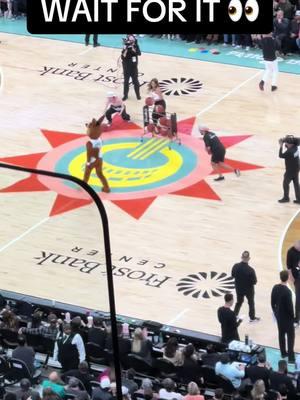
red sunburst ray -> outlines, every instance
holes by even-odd
[[[66,132],[62,132],[47,130],[42,129],[41,131],[46,138],[50,145],[54,148],[76,139],[86,136],[87,135],[81,134],[77,134]]]
[[[195,123],[196,117],[192,117],[178,122],[177,125],[177,130],[180,134],[181,133],[188,135],[191,135],[192,133],[193,127]]]
[[[226,158],[224,162],[229,165],[235,169],[239,169],[241,171],[252,170],[264,168],[264,167],[248,163],[235,160],[227,159]],[[231,173],[233,172],[225,169],[222,169],[222,173]],[[211,174],[216,174],[216,172],[212,171]]]
[[[233,146],[251,137],[253,135],[240,135],[236,136],[223,136],[219,137],[220,140],[225,147],[226,148],[232,147]]]
[[[145,212],[150,206],[156,198],[157,197],[149,197],[151,198],[147,198],[132,200],[111,200],[113,201],[110,201],[133,217],[137,219],[141,218],[142,216]]]
[[[221,200],[220,198],[207,183],[203,180],[195,184],[178,191],[169,194],[197,198],[201,198],[213,200]]]
[[[94,201],[91,199],[76,199],[61,195],[57,195],[57,196],[51,210],[49,215],[52,216],[58,215],[74,209],[88,205],[92,203]]]
[[[38,179],[36,175],[33,174],[28,177],[20,181],[18,181],[11,185],[0,190],[1,193],[24,192],[33,191],[49,191],[49,189],[41,183]]]
[[[41,153],[37,153],[24,155],[8,157],[0,158],[0,161],[13,165],[25,167],[30,168],[36,168],[37,165],[43,156],[47,154],[48,153],[45,152]]]

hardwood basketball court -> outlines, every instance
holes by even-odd
[[[140,139],[144,100],[137,102],[131,87],[127,109],[133,120],[132,124],[118,120],[104,133],[106,170],[114,189],[111,194],[102,196],[109,217],[113,255],[117,309],[119,314],[148,319],[214,334],[221,334],[215,311],[223,302],[224,291],[233,289],[230,274],[232,265],[239,260],[243,249],[251,252],[251,264],[257,270],[256,306],[257,314],[263,321],[250,325],[247,317],[240,328],[241,338],[246,332],[257,343],[278,347],[277,329],[271,315],[270,294],[272,286],[278,282],[278,273],[281,268],[282,236],[288,223],[299,210],[295,204],[280,205],[276,202],[282,195],[283,161],[278,158],[278,139],[286,134],[296,133],[300,123],[296,102],[299,92],[299,76],[285,73],[279,75],[279,91],[272,94],[268,87],[263,93],[258,90],[261,70],[150,54],[142,54],[139,65],[141,83],[157,77],[172,94],[165,96],[169,112],[177,112],[179,131],[183,144],[170,150],[162,144],[160,148],[148,138],[141,148]],[[3,80],[1,100],[1,161],[70,173],[81,177],[84,159],[85,123],[103,112],[106,91],[113,90],[122,96],[121,71],[116,63],[121,51],[110,48],[89,48],[73,43],[5,34],[1,34]],[[88,204],[87,196],[73,187],[53,179],[40,180],[22,173],[1,171],[0,205],[1,209],[0,260],[1,288],[78,305],[93,309],[107,309],[102,236],[95,205]],[[196,129],[198,124],[207,125],[220,136],[227,147],[226,157],[231,165],[241,167],[241,178],[229,172],[224,182],[215,182],[203,144]],[[300,351],[300,339],[296,332],[296,350]],[[141,89],[143,99],[147,96],[145,83]],[[247,303],[240,313],[248,315]],[[127,156],[136,150],[140,157]],[[92,184],[101,191],[94,177]],[[142,187],[149,179],[149,188]]]

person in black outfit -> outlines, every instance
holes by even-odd
[[[271,34],[264,35],[260,43],[262,48],[264,62],[265,64],[265,70],[262,79],[259,84],[260,90],[264,91],[264,86],[270,74],[272,75],[272,83],[271,90],[273,91],[277,90],[278,63],[276,55],[276,44],[275,40],[272,36],[272,32]]]
[[[233,295],[230,293],[226,293],[224,297],[225,305],[218,309],[218,319],[221,325],[222,339],[221,339],[223,343],[228,343],[234,340],[240,340],[238,332],[238,327],[242,321],[242,319],[237,319],[236,315],[231,309],[233,302]]]
[[[91,396],[92,392],[92,388],[91,381],[95,381],[95,376],[89,373],[89,367],[87,362],[85,361],[84,361],[79,364],[78,369],[73,369],[68,371],[61,375],[62,380],[65,382],[67,379],[67,377],[74,377],[80,380],[83,384],[86,390]]]
[[[219,360],[220,362],[220,355],[216,350],[216,348],[214,344],[208,344],[206,348],[206,353],[205,353],[201,355],[201,358],[203,365],[208,366],[215,367],[216,364]]]
[[[93,34],[93,47],[101,46],[100,45],[100,43],[98,43],[98,34]],[[88,46],[89,44],[89,42],[90,34],[86,34],[85,37],[85,45]]]
[[[296,393],[296,389],[294,385],[293,384],[292,379],[288,376],[287,375],[288,370],[287,368],[287,364],[285,360],[280,360],[278,363],[278,372],[274,371],[270,371],[270,389],[275,390],[280,392],[280,388],[285,384],[288,395],[288,398],[292,398]]]
[[[279,203],[285,203],[290,201],[289,196],[289,186],[291,181],[293,181],[294,189],[296,198],[293,203],[300,204],[299,176],[299,156],[298,147],[296,141],[294,137],[287,137],[284,139],[280,139],[279,142],[280,147],[279,150],[279,158],[283,158],[285,161],[285,166],[286,170],[284,176],[283,183],[283,187],[284,195],[282,199],[278,200]],[[283,153],[283,142],[287,150]]]
[[[281,282],[273,287],[271,295],[271,303],[272,309],[277,321],[279,338],[279,344],[282,358],[288,357],[290,362],[295,362],[294,349],[295,334],[294,321],[294,315],[292,299],[292,295],[290,290],[287,286],[289,275],[287,270],[285,270],[280,272],[280,278]],[[288,352],[286,352],[286,343],[285,336],[287,336]]]
[[[238,315],[239,313],[245,297],[246,297],[249,305],[249,314],[250,322],[255,322],[261,319],[255,316],[254,291],[254,286],[256,285],[257,281],[255,270],[251,267],[248,263],[250,259],[250,253],[247,251],[243,251],[241,258],[241,262],[234,265],[232,269],[231,275],[235,280],[235,284],[237,300],[234,310],[234,314]]]
[[[233,168],[224,162],[226,150],[224,146],[219,139],[216,134],[212,132],[206,127],[199,127],[199,131],[203,138],[205,144],[206,150],[211,156],[211,163],[213,170],[219,174],[219,176],[213,180],[220,181],[225,179],[221,172],[221,168],[232,171],[234,171],[237,176],[240,176],[240,171]]]
[[[298,241],[288,250],[287,254],[286,263],[288,270],[290,274],[294,280],[295,292],[296,297],[295,306],[295,323],[299,325],[300,319],[300,241]]]
[[[119,353],[121,361],[124,360],[125,356],[131,352],[131,342],[129,338],[123,337],[123,327],[121,323],[117,323],[118,338],[119,348]],[[112,338],[110,332],[111,329],[110,326],[107,326],[107,334],[105,344],[105,348],[110,351],[114,350],[113,349],[112,342]]]
[[[258,380],[260,379],[264,381],[266,389],[267,390],[269,389],[270,365],[266,362],[266,358],[264,353],[260,353],[258,357],[258,364],[256,365],[250,365],[246,368],[245,373],[245,377],[250,379],[252,384],[253,384]]]
[[[140,92],[140,84],[138,80],[138,57],[141,53],[138,43],[134,35],[127,35],[124,41],[124,46],[121,55],[122,63],[123,67],[124,81],[124,89],[123,87],[124,92],[123,101],[127,100],[128,96],[129,88],[129,79],[131,78],[133,83],[136,96],[139,101],[141,99]]]
[[[88,329],[88,334],[87,332],[88,338],[88,342],[91,342],[99,345],[103,350],[105,346],[106,332],[104,325],[103,327],[103,322],[101,318],[96,316],[93,319],[93,325],[92,327]]]

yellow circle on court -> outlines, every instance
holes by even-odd
[[[136,142],[125,142],[103,145],[102,149],[103,159],[103,173],[108,180],[110,187],[115,188],[137,187],[147,185],[161,181],[175,174],[181,167],[183,163],[182,156],[175,149],[170,150],[168,147],[161,148],[164,142],[167,147],[169,141],[166,139],[160,140],[160,149],[157,147],[159,143],[156,139],[150,139],[144,146]],[[140,162],[136,163],[140,165],[145,159],[145,168],[130,168],[122,165],[122,159],[115,158],[119,165],[114,165],[105,161],[105,154],[113,151],[126,149],[129,150],[127,156],[123,157],[125,162],[127,157]],[[82,152],[73,159],[69,165],[69,171],[71,175],[82,179],[83,177],[86,160],[86,153]],[[150,167],[148,157],[154,154],[156,149],[159,153],[164,155],[167,160],[165,164],[156,167],[152,161]],[[94,169],[91,174],[89,185],[102,187]]]

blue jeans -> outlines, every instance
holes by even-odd
[[[230,35],[228,34],[224,34],[224,43],[229,44],[229,36],[233,37],[232,38],[232,44],[236,44],[236,35],[234,34]]]

